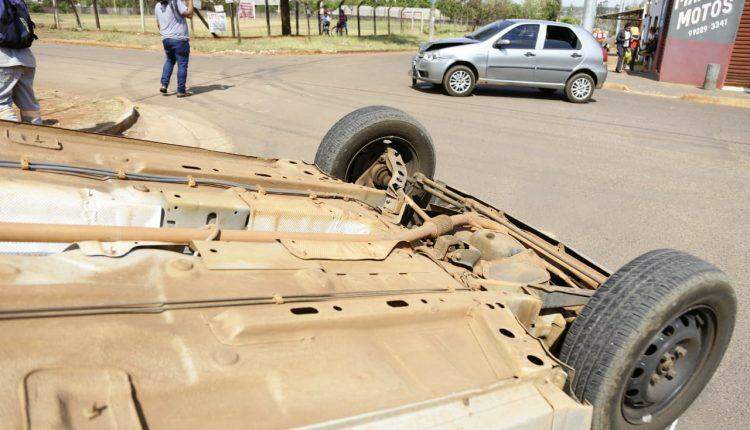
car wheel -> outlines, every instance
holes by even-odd
[[[593,96],[595,85],[593,78],[589,75],[585,73],[580,73],[571,77],[566,84],[565,91],[567,97],[570,102],[577,103],[587,103]]]
[[[368,106],[349,113],[335,123],[329,130],[320,143],[315,158],[315,163],[321,171],[333,177],[353,183],[376,162],[389,146],[394,148],[401,157],[410,177],[418,171],[430,178],[434,175],[436,161],[434,147],[431,138],[424,127],[415,119],[403,111],[385,106]]]
[[[412,78],[411,82],[411,86],[414,88],[417,87],[417,80],[416,78]]]
[[[539,91],[545,95],[551,95],[556,93],[557,91],[557,89],[551,88],[538,88]]]
[[[447,93],[452,96],[461,97],[470,95],[472,93],[476,83],[476,78],[473,71],[468,67],[464,65],[457,65],[450,68],[445,74],[443,80],[443,85]]]
[[[572,393],[581,400],[593,404],[592,430],[637,428],[647,430],[666,429],[693,402],[715,371],[729,343],[735,322],[736,300],[730,281],[726,275],[714,266],[695,257],[678,251],[665,249],[653,251],[636,258],[611,276],[595,293],[572,324],[563,342],[560,358],[574,369],[569,382]]]

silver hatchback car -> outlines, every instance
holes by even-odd
[[[563,88],[570,102],[583,103],[590,101],[595,88],[601,88],[607,76],[607,53],[589,32],[580,27],[558,22],[531,20],[499,20],[480,28],[464,37],[437,40],[422,45],[419,52],[413,59],[411,68],[412,84],[423,81],[442,85],[450,96],[469,96],[477,83],[535,87],[548,94]]]

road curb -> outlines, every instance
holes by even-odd
[[[727,106],[750,109],[750,99],[745,99],[726,97],[719,97],[690,93],[684,93],[680,95],[670,95],[654,92],[639,91],[633,90],[625,84],[605,82],[603,86],[604,89],[617,90],[633,94],[674,99],[698,103]]]
[[[82,127],[79,129],[87,131],[104,134],[120,134],[127,130],[135,124],[139,116],[138,110],[132,101],[126,98],[117,96],[115,99],[120,100],[125,107],[122,114],[117,119],[111,123],[106,123],[102,125],[90,127]]]

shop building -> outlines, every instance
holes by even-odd
[[[717,83],[719,87],[728,86],[744,88],[750,88],[750,1],[740,0],[650,0],[645,3],[643,9],[606,16],[620,15],[619,20],[635,19],[641,29],[641,34],[647,35],[650,28],[657,28],[658,45],[654,58],[652,70],[660,81],[699,85],[704,82],[708,64],[714,63],[720,66],[719,78]],[[636,18],[633,12],[641,16]],[[647,42],[647,36],[641,42]]]

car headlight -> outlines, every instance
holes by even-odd
[[[424,59],[431,61],[439,60],[444,58],[446,57],[441,56],[440,53],[436,52],[431,52],[433,53],[427,53],[424,55]]]

